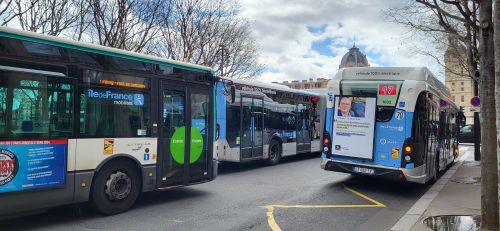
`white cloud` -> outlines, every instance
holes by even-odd
[[[377,0],[367,1],[363,0],[319,1],[295,0],[241,0],[241,15],[250,21],[261,52],[260,61],[273,71],[264,72],[259,79],[266,82],[304,79],[320,77],[330,78],[335,75],[342,57],[355,40],[357,47],[365,48],[361,51],[366,54],[371,66],[427,66],[437,75],[442,77],[442,69],[432,58],[416,54],[412,47],[420,45],[423,41],[409,41],[404,38],[405,29],[386,20],[382,11],[395,6],[401,6],[406,1],[394,0]],[[332,37],[333,41],[329,48],[335,56],[328,56],[322,55],[312,49],[313,42],[322,40]],[[317,33],[310,32],[307,28],[324,28],[324,30]]]

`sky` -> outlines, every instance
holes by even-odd
[[[404,5],[407,1],[401,0],[257,0],[240,0],[241,10],[241,16],[247,19],[251,24],[254,38],[259,46],[259,62],[265,65],[265,70],[257,80],[265,82],[298,80],[322,78],[332,78],[338,70],[339,65],[343,55],[355,44],[367,57],[368,61],[372,67],[381,66],[426,66],[440,79],[444,82],[444,69],[431,57],[417,54],[414,50],[418,47],[426,46],[425,41],[417,41],[410,38],[407,29],[388,21],[384,14],[383,10]]]

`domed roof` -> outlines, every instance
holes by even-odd
[[[368,67],[370,66],[367,60],[366,55],[359,51],[359,47],[358,49],[353,43],[353,47],[349,49],[349,50],[343,57],[340,64],[339,68],[350,67]]]

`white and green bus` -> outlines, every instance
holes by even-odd
[[[130,209],[140,193],[164,188],[202,183],[213,180],[217,174],[217,163],[213,155],[215,101],[214,88],[216,80],[210,68],[161,58],[24,31],[0,27],[0,216],[73,203],[91,201],[96,210],[105,214],[115,214]]]

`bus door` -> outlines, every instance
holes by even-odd
[[[212,156],[209,156],[211,133],[211,126],[212,102],[210,89],[205,86],[199,88],[195,87],[191,84],[190,86],[176,84],[166,81],[162,81],[160,85],[160,103],[159,118],[160,122],[159,127],[159,156],[160,170],[159,185],[166,185],[189,184],[192,182],[197,182],[210,179],[211,175]]]
[[[297,153],[311,152],[311,142],[309,121],[307,107],[303,104],[298,104],[297,109],[298,117],[296,126],[297,136]]]
[[[245,96],[242,96],[241,101],[241,136],[241,154],[240,156],[241,160],[256,159],[262,158],[263,154],[263,123],[264,119],[263,114],[263,99]]]
[[[438,137],[439,121],[437,107],[434,101],[429,100],[429,117],[427,143],[426,163],[427,165],[426,173],[428,177],[432,177],[435,171],[436,163],[437,148],[438,142]]]

